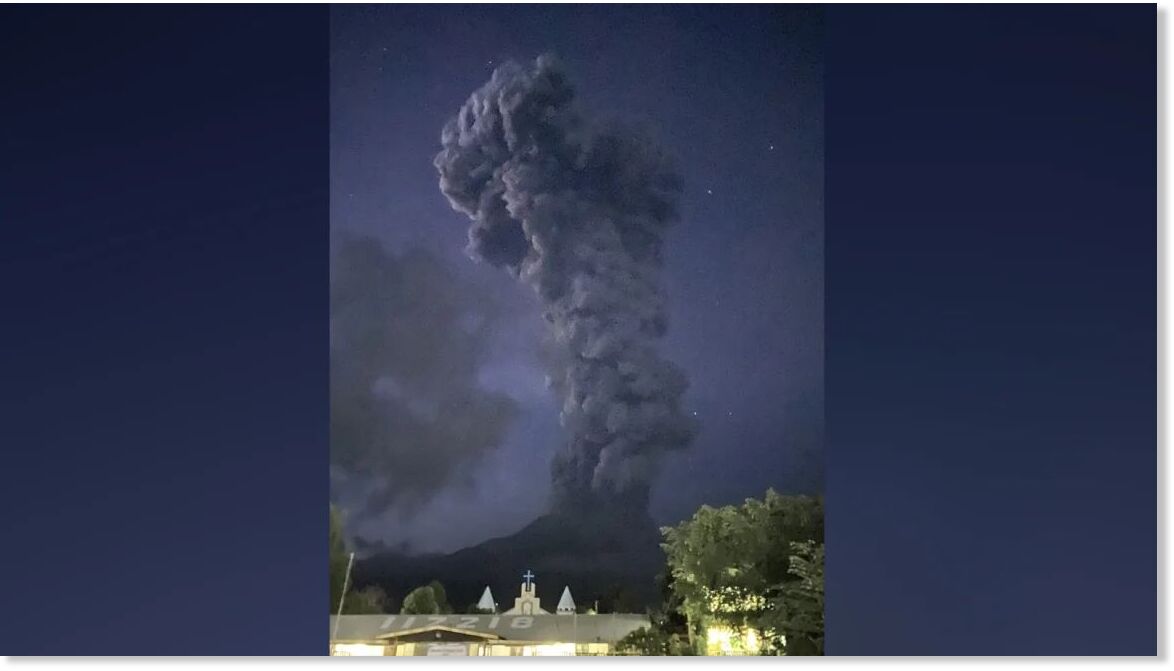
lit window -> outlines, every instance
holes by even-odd
[[[509,645],[502,645],[494,644],[485,646],[487,650],[486,655],[489,656],[510,656],[513,654]]]
[[[540,656],[575,656],[575,645],[572,643],[557,643],[555,644],[545,644],[535,646],[535,655]]]
[[[333,645],[332,655],[337,656],[384,656],[384,646],[358,643],[341,643]]]

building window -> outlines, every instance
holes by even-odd
[[[332,655],[337,656],[384,656],[384,646],[358,643],[340,643],[332,645]]]
[[[604,643],[587,643],[585,644],[579,644],[576,648],[576,654],[582,656],[604,656],[608,654],[608,644]]]
[[[513,653],[510,646],[497,644],[488,644],[482,646],[482,656],[511,656]]]
[[[574,643],[556,643],[552,644],[542,644],[534,646],[534,654],[538,656],[574,656],[576,652]]]

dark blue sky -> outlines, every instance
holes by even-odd
[[[433,163],[442,125],[504,59],[529,60],[544,52],[556,52],[569,70],[585,108],[594,116],[641,124],[676,157],[685,182],[680,224],[669,232],[665,274],[672,323],[663,350],[691,376],[687,407],[701,420],[702,431],[690,451],[669,458],[653,494],[653,515],[663,523],[685,517],[702,503],[723,504],[762,494],[767,487],[790,491],[815,491],[821,476],[823,377],[823,170],[822,21],[819,11],[801,7],[349,6],[332,10],[331,85],[331,227],[375,235],[397,252],[419,245],[437,254],[457,273],[487,287],[511,310],[512,318],[498,330],[480,378],[484,386],[509,393],[522,409],[502,447],[473,467],[470,481],[441,491],[430,505],[405,518],[393,515],[361,525],[360,533],[421,549],[450,549],[516,530],[542,512],[549,489],[549,458],[563,442],[556,403],[545,387],[537,349],[543,326],[532,292],[498,270],[472,262],[463,253],[468,220],[451,209],[439,191]]]

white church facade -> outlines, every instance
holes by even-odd
[[[499,613],[490,590],[487,586],[477,606],[481,613],[464,615],[344,615],[331,617],[331,654],[341,656],[567,656],[612,654],[616,642],[631,632],[650,625],[649,618],[642,614],[578,614],[569,587],[565,586],[553,613],[542,607],[533,574],[528,570],[512,608]]]

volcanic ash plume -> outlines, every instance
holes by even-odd
[[[500,446],[518,410],[514,401],[503,394],[481,388],[477,376],[488,349],[488,335],[500,316],[490,295],[459,279],[434,255],[418,249],[395,255],[374,239],[339,233],[332,242],[330,327],[331,473],[336,486],[333,501],[361,517],[391,512],[410,513],[462,479],[462,474]]]
[[[650,481],[663,452],[685,447],[696,431],[693,422],[681,410],[680,401],[688,383],[681,369],[657,355],[656,344],[667,329],[665,298],[660,283],[663,233],[676,218],[680,181],[666,158],[639,135],[618,129],[600,129],[589,124],[576,109],[574,92],[561,69],[551,57],[540,57],[531,70],[509,62],[496,70],[487,84],[474,93],[442,132],[442,150],[436,158],[441,190],[454,208],[470,217],[469,255],[505,269],[536,290],[558,345],[564,349],[563,366],[551,382],[563,403],[561,419],[570,435],[569,445],[556,456],[552,470],[556,509],[593,503],[647,506]]]

